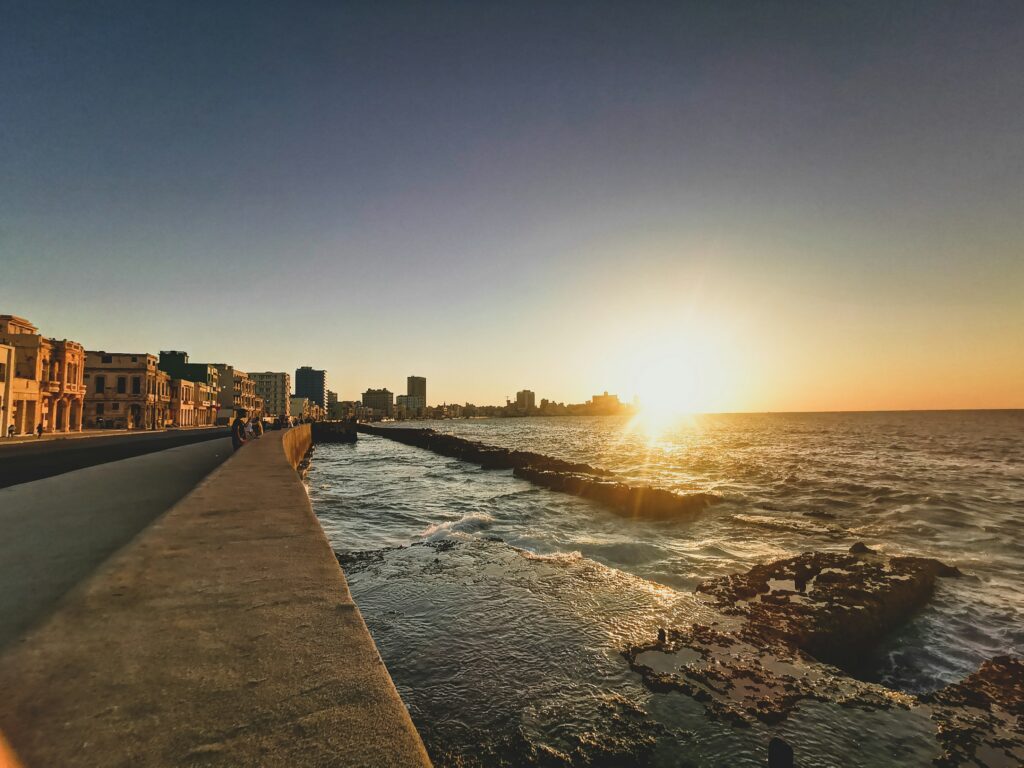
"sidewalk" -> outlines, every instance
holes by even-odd
[[[54,615],[9,647],[0,662],[0,733],[26,768],[53,766],[148,768],[199,766],[282,768],[353,766],[430,766],[429,758],[370,636],[281,440],[304,437],[295,430],[268,433],[237,451],[180,502],[63,599]],[[303,445],[290,445],[292,457],[305,452]]]

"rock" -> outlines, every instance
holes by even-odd
[[[876,551],[869,548],[862,542],[856,542],[849,550],[850,554],[876,554]]]
[[[939,740],[944,752],[934,763],[943,768],[975,763],[1013,765],[1024,765],[1024,661],[1017,657],[999,656],[983,663],[978,671],[958,683],[951,684],[923,698],[933,706],[932,718],[938,725]],[[982,760],[977,759],[982,755],[987,756]]]
[[[778,645],[800,649],[818,659],[855,673],[857,662],[887,633],[901,624],[930,598],[937,577],[959,575],[959,571],[933,559],[910,557],[887,558],[872,554],[810,553],[756,566],[747,572],[705,581],[696,590],[709,595],[725,610],[745,617],[744,635],[769,646]]]
[[[550,489],[591,499],[607,505],[626,515],[657,519],[674,519],[696,514],[721,499],[713,494],[702,493],[680,494],[668,490],[639,485],[629,485],[615,480],[612,472],[583,463],[570,462],[529,451],[511,451],[428,429],[381,427],[359,424],[358,431],[384,437],[450,457],[480,465],[483,469],[512,469],[516,476]]]

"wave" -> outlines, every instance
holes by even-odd
[[[457,520],[447,521],[430,525],[421,533],[421,537],[429,539],[434,538],[439,534],[462,533],[472,534],[488,528],[495,521],[491,515],[480,512],[474,512],[465,515]]]

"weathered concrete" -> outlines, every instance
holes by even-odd
[[[20,759],[28,766],[377,766],[430,764],[421,742],[379,656],[295,471],[283,452],[282,440],[301,441],[301,431],[272,432],[244,447],[209,476],[192,493],[102,566],[94,577],[67,595],[56,613],[0,656],[0,727]]]
[[[222,438],[229,435],[229,431],[222,427],[144,432],[114,431],[82,437],[63,437],[47,440],[11,442],[0,441],[0,488],[41,479],[71,471],[168,449],[173,447]]]
[[[0,489],[0,612],[0,648],[52,611],[61,596],[92,573],[100,564],[193,489],[198,482],[232,453],[230,439],[221,438],[73,471],[53,477]]]

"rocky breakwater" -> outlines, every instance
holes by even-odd
[[[613,472],[583,463],[571,462],[529,451],[512,450],[489,445],[428,429],[381,427],[359,424],[359,432],[383,437],[481,466],[485,469],[512,469],[515,476],[549,489],[588,498],[608,506],[624,515],[655,519],[675,519],[695,515],[720,499],[713,494],[703,493],[680,494],[669,490],[642,485],[633,485],[617,480]]]
[[[905,621],[930,598],[938,578],[961,576],[957,569],[932,559],[913,557],[885,557],[858,543],[847,553],[809,553],[756,566],[748,572],[705,581],[696,588],[722,611],[722,619],[711,624],[662,629],[654,641],[626,649],[623,656],[653,692],[679,691],[702,703],[708,715],[741,726],[781,722],[802,702],[817,701],[872,710],[926,708],[937,729],[936,765],[1024,765],[1024,666],[1018,658],[994,658],[968,679],[922,698],[858,679],[859,663],[886,634]]]

